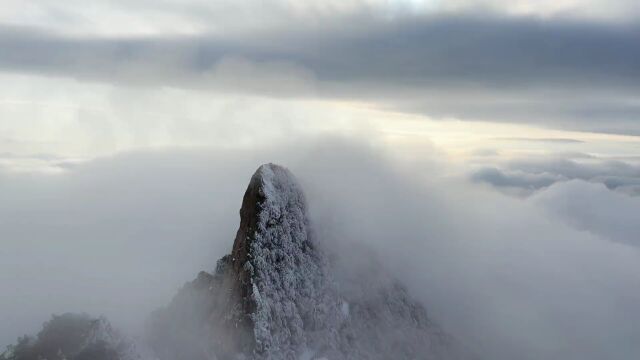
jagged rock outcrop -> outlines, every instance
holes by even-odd
[[[338,254],[328,255],[315,238],[308,216],[305,197],[294,176],[285,168],[269,163],[260,167],[253,176],[244,196],[240,212],[241,220],[231,254],[220,259],[213,274],[201,272],[194,281],[185,285],[168,306],[155,312],[149,322],[149,338],[157,356],[162,360],[252,359],[457,359],[463,357],[452,340],[430,321],[424,308],[410,297],[404,287],[384,273],[374,261],[358,261],[366,266],[343,266],[338,263],[350,263]]]
[[[134,360],[139,358],[134,344],[114,329],[104,317],[93,318],[86,314],[66,313],[62,315],[54,315],[48,322],[44,323],[42,330],[35,337],[27,336],[21,337],[15,345],[9,347],[7,351],[0,356],[0,360],[39,360],[43,359],[54,360]]]

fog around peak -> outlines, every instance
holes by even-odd
[[[434,152],[409,161],[399,161],[386,145],[345,138],[313,138],[243,151],[212,148],[148,150],[122,153],[85,162],[58,174],[1,172],[0,221],[4,238],[0,254],[0,288],[8,289],[0,300],[0,320],[12,326],[0,326],[0,342],[7,345],[24,333],[34,333],[51,313],[82,312],[107,316],[113,324],[136,337],[150,311],[167,304],[177,289],[201,270],[213,270],[216,260],[229,252],[239,223],[238,209],[251,175],[260,164],[271,162],[289,167],[304,188],[318,238],[328,245],[365,242],[446,330],[484,358],[630,359],[640,354],[638,334],[632,327],[640,318],[636,305],[640,299],[640,253],[633,240],[640,200],[579,179],[542,188],[532,197],[512,197],[451,173]],[[594,222],[591,211],[626,208],[619,218],[598,216]],[[349,253],[344,256],[354,262],[365,254]]]

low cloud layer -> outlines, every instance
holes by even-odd
[[[517,195],[527,195],[556,183],[571,180],[581,180],[606,186],[606,188],[630,195],[640,195],[640,167],[636,159],[628,160],[617,160],[602,159],[584,154],[570,154],[540,157],[529,157],[508,161],[498,165],[499,167],[491,166],[481,167],[473,171],[470,175],[471,180],[481,183],[486,183],[498,188]]]
[[[237,210],[250,175],[259,164],[271,161],[287,165],[299,178],[307,192],[316,228],[324,241],[362,241],[375,248],[385,262],[427,306],[432,316],[470,348],[489,359],[630,359],[640,355],[638,334],[632,326],[640,320],[637,304],[640,299],[640,255],[636,247],[627,245],[638,229],[620,225],[637,219],[600,216],[586,213],[587,205],[566,206],[566,199],[590,198],[605,210],[623,206],[628,214],[640,213],[639,198],[617,194],[604,187],[575,181],[553,186],[531,199],[511,198],[465,181],[441,177],[442,169],[427,156],[418,164],[391,163],[384,149],[336,139],[313,140],[247,152],[218,150],[174,150],[126,153],[81,164],[57,175],[1,173],[0,220],[4,238],[0,254],[0,287],[7,290],[0,301],[0,318],[3,325],[0,335],[3,344],[26,332],[34,332],[51,312],[82,311],[107,315],[115,324],[133,332],[151,309],[167,303],[178,287],[202,269],[211,270],[217,258],[229,251],[238,222]]]
[[[633,197],[617,192],[612,192],[602,184],[575,180],[554,185],[547,190],[535,195],[531,200],[547,209],[550,213],[563,219],[574,228],[592,233],[611,240],[633,245],[640,246],[640,202],[640,197]]]

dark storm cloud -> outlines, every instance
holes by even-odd
[[[640,127],[635,120],[640,114],[636,93],[640,84],[640,27],[636,25],[608,25],[591,23],[548,21],[520,18],[441,16],[404,18],[386,22],[363,19],[356,25],[343,21],[334,21],[332,30],[320,31],[316,28],[295,28],[249,35],[128,38],[74,38],[57,36],[23,28],[0,28],[0,67],[7,71],[29,72],[127,84],[168,85],[209,89],[251,91],[269,95],[299,95],[333,97],[373,101],[383,106],[441,117],[451,116],[495,121],[530,122],[553,126],[585,129],[591,131],[640,134]],[[303,86],[282,87],[282,78],[303,78]],[[274,72],[279,76],[265,78],[259,74]],[[268,82],[268,86],[255,86],[261,82]]]
[[[637,45],[640,28],[633,26],[610,26],[586,24],[561,24],[530,20],[451,18],[430,18],[387,23],[373,23],[363,29],[344,28],[322,33],[302,30],[290,33],[277,33],[225,39],[210,37],[111,39],[74,39],[53,36],[28,29],[6,28],[2,29],[2,63],[6,68],[71,73],[86,71],[97,77],[108,77],[112,71],[132,60],[144,60],[150,64],[157,64],[167,59],[182,59],[180,71],[196,74],[208,69],[225,56],[243,56],[255,61],[286,61],[298,64],[314,72],[322,81],[388,83],[405,86],[472,84],[499,86],[545,85],[549,83],[566,85],[589,84],[596,80],[609,85],[638,87],[640,74],[640,49]],[[168,81],[158,72],[157,82]]]

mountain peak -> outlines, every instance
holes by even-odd
[[[156,311],[150,323],[151,339],[156,353],[160,359],[189,358],[193,360],[229,359],[243,358],[254,360],[327,358],[336,360],[367,359],[458,359],[457,353],[448,336],[427,317],[426,310],[411,298],[403,286],[396,281],[384,280],[367,269],[382,271],[375,260],[365,256],[357,264],[371,263],[364,268],[337,266],[335,262],[350,262],[334,252],[328,257],[324,244],[316,243],[307,211],[306,199],[299,183],[288,169],[274,164],[264,164],[252,176],[244,195],[240,212],[240,222],[231,253],[220,259],[213,274],[203,272],[192,282],[185,285],[167,308]],[[355,250],[364,255],[370,252]]]
[[[95,319],[83,314],[67,314],[52,318],[36,337],[22,337],[18,344],[0,356],[0,360],[26,360],[38,357],[53,359],[130,360],[145,357],[163,360],[187,359],[192,360],[310,360],[314,359],[351,360],[367,359],[374,360],[457,360],[470,358],[427,315],[426,308],[411,298],[405,287],[384,271],[381,261],[366,247],[341,241],[328,250],[325,243],[317,242],[307,212],[307,205],[303,191],[293,174],[285,168],[274,164],[267,164],[259,167],[252,177],[243,198],[240,214],[240,223],[231,253],[218,260],[214,273],[202,271],[181,289],[168,306],[154,312],[148,321],[148,339],[154,354],[146,354],[147,347],[139,348],[112,328],[104,318]],[[358,253],[358,262],[339,255]]]
[[[250,254],[261,251],[261,247],[268,245],[263,242],[269,240],[264,237],[273,232],[277,225],[284,226],[288,235],[287,239],[302,242],[307,240],[307,228],[306,202],[304,195],[293,174],[287,169],[281,166],[269,163],[259,167],[252,177],[244,195],[240,213],[240,226],[237,232],[232,251],[232,260],[236,271],[245,284],[248,280],[245,265],[250,259]],[[278,236],[275,245],[288,245],[277,240],[282,236]],[[262,242],[253,246],[255,240]]]
[[[237,276],[243,310],[248,314],[253,326],[253,338],[255,342],[255,353],[270,358],[288,352],[298,352],[295,347],[305,343],[304,327],[320,328],[325,320],[322,308],[334,309],[340,304],[330,295],[331,289],[326,277],[323,254],[312,243],[305,197],[295,177],[286,168],[272,164],[261,165],[253,176],[245,193],[241,210],[241,224],[235,239],[231,260]]]

